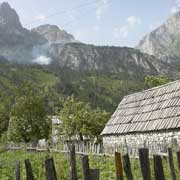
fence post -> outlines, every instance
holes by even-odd
[[[74,144],[70,146],[70,180],[77,180],[78,178],[77,177],[76,162],[75,146]]]
[[[178,166],[179,172],[180,170],[180,152],[179,150],[176,154],[177,158]]]
[[[170,169],[172,178],[172,180],[176,180],[176,177],[174,165],[173,156],[172,149],[170,148],[168,148],[168,156]]]
[[[133,175],[132,174],[130,161],[129,154],[125,154],[124,156],[123,154],[123,165],[126,177],[127,180],[133,180]]]
[[[30,162],[29,159],[27,159],[25,160],[26,174],[26,180],[34,180],[34,177],[32,171],[32,167]]]
[[[123,173],[122,162],[121,153],[115,152],[115,159],[116,173],[116,180],[123,180]]]
[[[85,156],[82,156],[82,164],[83,176],[84,180],[90,180],[89,174],[90,176],[89,172],[90,168],[89,170],[89,160],[87,155],[83,155]]]
[[[89,164],[89,160],[87,155],[83,155],[85,156],[82,156],[82,162],[83,176],[83,180],[99,180],[100,176],[100,174],[99,169],[90,169]]]
[[[55,167],[53,158],[50,158],[45,160],[46,175],[46,180],[57,180],[57,177]]]
[[[90,179],[88,180],[99,180],[100,178],[100,173],[99,169],[90,169],[89,171],[89,175]]]
[[[163,168],[162,160],[160,155],[153,155],[154,166],[155,180],[165,180]]]
[[[143,178],[143,180],[151,180],[150,166],[149,157],[149,150],[146,148],[143,148],[139,149],[139,157],[141,169],[142,174]]]
[[[20,161],[18,161],[16,162],[15,171],[15,180],[20,180]]]

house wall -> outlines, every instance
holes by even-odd
[[[110,154],[114,153],[116,151],[120,151],[127,152],[131,154],[129,155],[136,156],[138,153],[138,148],[142,148],[145,147],[149,148],[151,154],[156,153],[166,153],[167,151],[167,147],[171,147],[176,148],[180,147],[180,130],[178,131],[156,132],[144,133],[140,133],[123,135],[119,135],[113,136],[114,135],[108,136],[103,136],[103,140],[104,152]]]

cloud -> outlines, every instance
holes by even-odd
[[[119,27],[115,27],[113,30],[113,37],[116,39],[126,39],[128,36],[131,30],[138,25],[140,25],[142,22],[140,17],[133,16],[129,16],[126,20],[126,22],[123,26]]]
[[[101,20],[104,13],[107,11],[108,7],[109,0],[99,0],[97,4],[96,15],[97,20]]]
[[[173,6],[170,11],[172,14],[173,14],[179,11],[179,7],[175,6]]]
[[[42,55],[40,56],[39,56],[32,61],[35,63],[37,63],[41,65],[46,65],[50,64],[51,60],[52,59],[43,55]]]
[[[172,14],[177,13],[180,9],[180,0],[174,0],[173,6],[171,7],[170,11]]]
[[[36,16],[35,15],[34,20],[41,21],[45,21],[46,20],[46,16],[42,14],[40,14]]]
[[[127,38],[129,31],[128,27],[127,26],[123,26],[119,28],[116,28],[118,27],[114,28],[113,33],[113,37],[116,39],[122,38],[125,39]]]
[[[129,16],[127,19],[127,21],[128,25],[133,26],[142,24],[141,23],[141,18],[139,17],[133,16]]]

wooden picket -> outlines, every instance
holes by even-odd
[[[116,152],[114,158],[115,156],[115,161],[116,175],[116,179],[118,180],[122,180],[124,179],[129,180],[133,180],[133,174],[131,168],[131,160],[128,153],[123,155],[119,152]],[[141,169],[142,177],[143,180],[150,180],[152,179],[151,175],[150,162],[149,152],[147,148],[143,148],[139,149],[139,161]],[[88,155],[83,155],[81,159],[82,159],[82,168],[83,180],[100,180],[100,173],[99,169],[92,169],[90,168]],[[164,172],[162,159],[161,155],[153,155],[153,166],[154,176],[155,180],[165,180],[165,176]],[[60,180],[57,177],[55,166],[53,158],[47,158],[45,161],[45,170],[46,170],[45,174],[46,180]],[[70,165],[70,180],[78,180],[78,177],[76,167],[76,157],[75,146],[71,145],[69,153]],[[168,148],[168,156],[169,164],[172,180],[176,180],[176,174],[174,166],[173,153],[171,148]],[[26,176],[26,180],[34,180],[34,178],[31,163],[29,159],[25,159]],[[17,161],[15,167],[15,180],[19,180],[21,179],[20,174],[21,170],[20,165],[20,161]],[[179,172],[180,170],[180,152],[176,152],[176,156],[178,164]],[[123,177],[123,173],[124,171],[124,175]]]
[[[146,148],[142,148],[140,149],[139,150],[139,157],[141,169],[142,174],[143,178],[143,180],[151,180],[151,173],[150,169],[149,154],[149,150]]]

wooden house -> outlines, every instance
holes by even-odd
[[[180,147],[180,80],[178,80],[173,82],[157,87],[133,94],[125,96],[108,122],[105,127],[101,134],[103,138],[103,143],[105,152],[113,152],[118,149],[128,150],[132,154],[136,154],[138,148],[144,147],[148,147],[151,153],[166,152],[167,146]]]

